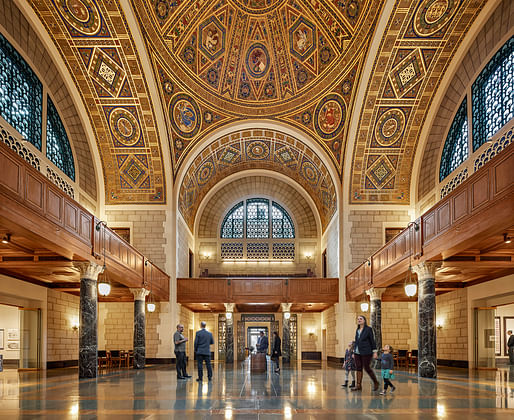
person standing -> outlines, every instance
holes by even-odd
[[[386,395],[388,387],[391,386],[391,393],[395,393],[396,387],[392,384],[391,379],[394,379],[394,374],[393,370],[394,366],[394,361],[393,357],[391,353],[393,349],[390,345],[385,345],[383,348],[383,352],[381,356],[381,375],[384,382],[384,386],[383,390],[378,394],[382,395]]]
[[[348,347],[345,352],[344,362],[343,367],[345,370],[345,383],[341,386],[345,388],[348,387],[350,373],[352,377],[352,381],[350,387],[351,388],[355,387],[355,360],[353,356],[354,352],[354,342],[352,341],[348,343]]]
[[[267,336],[265,336],[264,331],[260,331],[260,337],[259,337],[256,345],[258,354],[259,353],[267,353],[269,343],[268,340]]]
[[[367,325],[366,319],[363,315],[357,316],[357,324],[358,324],[355,336],[354,356],[357,374],[357,381],[356,385],[351,391],[358,391],[362,390],[362,375],[363,377],[362,369],[364,368],[373,382],[373,391],[377,391],[379,387],[379,383],[374,372],[370,366],[371,358],[377,359],[377,349],[372,328]]]
[[[174,334],[173,339],[175,346],[174,352],[176,356],[176,361],[177,379],[182,379],[191,378],[191,375],[188,375],[186,369],[186,342],[189,340],[182,334],[184,330],[184,326],[181,324],[177,324],[177,330]]]
[[[202,320],[200,330],[196,332],[194,344],[194,349],[197,359],[198,376],[197,381],[200,382],[203,380],[203,362],[205,362],[207,368],[208,380],[211,381],[212,379],[212,369],[210,359],[211,352],[210,349],[210,345],[214,344],[212,333],[206,330],[206,323]]]
[[[281,355],[281,340],[276,330],[273,333],[274,335],[272,352],[271,356],[271,360],[275,362],[276,366],[275,370],[275,373],[280,373],[279,358]]]
[[[508,339],[507,346],[508,348],[509,362],[511,365],[514,364],[514,336],[512,330],[508,330],[507,333],[509,337]]]

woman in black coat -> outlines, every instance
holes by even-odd
[[[279,362],[279,358],[281,355],[281,340],[277,332],[275,331],[273,332],[274,336],[273,345],[271,356],[271,360],[275,362],[276,364],[275,372],[278,373],[280,372]]]
[[[370,366],[371,358],[377,358],[377,349],[372,328],[367,325],[366,318],[361,315],[357,317],[357,322],[358,326],[356,331],[355,338],[354,356],[357,373],[357,384],[351,391],[357,391],[362,390],[362,368],[364,368],[372,380],[374,385],[373,391],[379,390],[379,383],[374,372]]]

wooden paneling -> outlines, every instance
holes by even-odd
[[[19,162],[17,162],[7,155],[2,153],[0,156],[0,168],[2,168],[2,182],[3,186],[9,190],[17,195],[21,195],[21,166]]]
[[[472,181],[471,185],[472,203],[471,208],[472,212],[476,211],[479,207],[485,204],[489,199],[489,182],[488,171]]]
[[[197,278],[193,279],[189,278],[177,278],[177,303],[221,303],[230,302],[228,288],[228,280],[220,278],[220,279]]]
[[[494,185],[493,189],[494,193],[494,197],[499,194],[507,190],[514,182],[514,154],[512,154],[497,164],[494,168],[494,175],[493,177]]]
[[[289,302],[322,303],[337,303],[339,295],[339,283],[337,278],[292,278],[288,280],[288,294]]]
[[[62,225],[63,217],[63,198],[57,191],[50,187],[47,192],[46,201],[46,215],[57,223]]]
[[[43,212],[44,208],[43,206],[44,200],[44,195],[43,183],[40,176],[36,176],[36,174],[25,171],[25,201],[32,206],[33,206],[39,211]]]

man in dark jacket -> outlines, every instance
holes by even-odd
[[[263,331],[260,331],[260,337],[259,337],[256,345],[257,349],[257,352],[262,353],[267,353],[269,342],[268,344],[268,340],[267,336],[265,336]]]
[[[206,323],[202,321],[201,324],[201,330],[197,331],[196,334],[194,344],[194,350],[197,358],[198,376],[197,381],[201,382],[203,379],[203,363],[205,360],[206,368],[207,366],[208,380],[211,381],[212,379],[212,369],[210,361],[210,345],[214,344],[212,333],[205,329]]]
[[[510,365],[514,364],[514,336],[512,330],[509,330],[507,333],[509,336],[507,344],[508,349],[509,361]]]
[[[272,350],[271,359],[276,364],[275,373],[279,373],[280,372],[279,359],[280,355],[281,357],[281,340],[277,332],[278,331],[274,331],[274,337]]]

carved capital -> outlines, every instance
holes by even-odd
[[[80,278],[86,278],[92,280],[97,281],[98,277],[103,271],[103,266],[95,263],[89,262],[78,262],[74,261],[73,263],[74,267],[78,269],[80,273]]]
[[[370,295],[370,300],[381,300],[382,293],[383,294],[386,290],[386,288],[379,288],[371,287],[370,289],[366,290],[366,293],[369,297]]]
[[[131,293],[134,295],[134,299],[144,301],[146,296],[150,293],[150,291],[144,288],[130,288]]]
[[[226,312],[230,312],[233,313],[235,308],[235,303],[224,303],[226,310]]]
[[[426,262],[420,263],[412,267],[412,271],[417,274],[418,282],[426,279],[435,279],[435,274],[438,269],[442,266],[442,261],[435,261],[433,262]]]
[[[292,305],[292,303],[281,303],[281,308],[283,313],[288,312],[290,312],[290,309]]]

